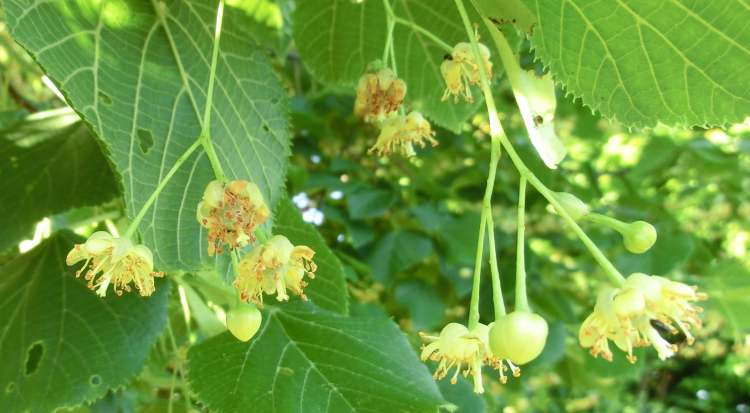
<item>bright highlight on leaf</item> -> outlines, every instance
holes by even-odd
[[[553,80],[549,75],[537,76],[532,72],[521,71],[519,73],[519,89],[514,91],[519,108],[531,142],[547,167],[555,169],[566,155],[566,148],[557,136],[554,123],[556,104],[555,88]]]

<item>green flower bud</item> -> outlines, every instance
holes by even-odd
[[[548,324],[540,315],[526,311],[515,311],[495,321],[490,330],[490,347],[494,355],[498,358],[507,359],[516,364],[520,365],[530,362],[539,356],[544,348],[548,333]]]
[[[657,237],[657,233],[654,226],[644,221],[636,221],[628,225],[623,231],[620,231],[623,237],[625,246],[628,251],[638,254],[644,253],[652,247],[656,241]]]
[[[574,195],[566,192],[556,192],[555,197],[562,207],[573,219],[577,221],[588,214],[590,211],[589,207],[582,201]]]
[[[250,340],[258,331],[262,321],[262,316],[259,310],[253,305],[248,305],[244,304],[227,312],[226,321],[228,330],[238,339],[245,342]]]

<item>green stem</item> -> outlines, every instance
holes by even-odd
[[[526,178],[521,175],[519,185],[519,192],[517,224],[517,241],[516,264],[516,281],[515,298],[516,310],[528,311],[529,307],[526,289],[525,254],[525,209],[526,187]]]
[[[213,109],[212,105],[217,63],[220,46],[221,31],[223,16],[224,0],[220,0],[218,5],[215,26],[215,34],[213,43],[212,56],[208,82],[207,93],[202,125],[201,140],[215,175],[218,180],[225,181],[225,175],[211,140],[211,116]]]
[[[393,38],[393,34],[395,23],[394,14],[390,4],[390,0],[382,0],[387,13],[387,36],[385,46],[383,53],[382,61],[384,66],[388,68],[388,62],[390,51],[392,47]]]
[[[487,214],[487,227],[489,231],[488,236],[490,255],[490,265],[492,280],[493,302],[495,321],[506,314],[506,310],[503,297],[500,276],[497,259],[497,252],[495,244],[494,224],[491,207]]]
[[[404,19],[394,15],[394,19],[395,23],[398,23],[409,27],[413,30],[426,36],[436,44],[447,52],[452,53],[453,47],[448,44],[437,36],[427,29],[421,26],[410,20]]]
[[[176,380],[178,368],[177,366],[178,362],[176,360],[174,368],[172,375],[172,380],[170,388],[168,406],[167,412],[172,413],[173,409],[174,391],[176,384]],[[173,352],[173,357],[178,357],[178,351],[173,331],[171,326],[171,322],[167,321],[167,328],[169,337]]]
[[[479,65],[481,87],[489,113],[491,135],[498,139],[510,157],[513,164],[519,172],[556,209],[566,223],[570,225],[574,232],[581,240],[597,262],[604,270],[606,274],[615,285],[623,285],[624,277],[604,255],[601,251],[560,204],[554,196],[554,192],[549,189],[529,170],[515,150],[503,130],[495,109],[494,99],[490,87],[488,76],[483,65]],[[454,0],[457,6],[467,32],[471,40],[476,59],[481,59],[476,37],[465,9],[461,0]],[[515,57],[509,48],[497,47],[504,66],[508,62],[514,61]]]
[[[137,229],[139,224],[149,209],[170,180],[183,163],[187,161],[192,154],[201,144],[201,140],[196,140],[175,162],[171,169],[167,173],[159,183],[154,191],[146,201],[130,224],[125,233],[125,237],[128,238],[132,236]]]
[[[583,217],[584,219],[600,225],[604,225],[621,233],[624,233],[628,231],[628,226],[629,224],[608,216],[596,213],[590,212]]]

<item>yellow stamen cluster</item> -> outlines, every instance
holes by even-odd
[[[388,115],[395,113],[398,110],[402,103],[406,94],[406,85],[404,81],[398,78],[394,72],[388,68],[384,68],[375,73],[366,73],[360,79],[357,88],[356,99],[354,109],[355,115],[363,118],[368,122],[384,120]]]
[[[480,85],[480,64],[484,65],[485,71],[491,79],[492,72],[492,64],[490,60],[490,51],[486,46],[480,43],[478,44],[481,56],[481,62],[477,62],[470,43],[461,42],[456,45],[451,53],[446,58],[441,65],[441,73],[446,83],[446,88],[442,98],[443,102],[452,96],[454,101],[457,102],[460,95],[463,95],[465,101],[472,102],[471,85]]]
[[[506,368],[502,361],[506,362],[514,377],[519,377],[520,369],[507,360],[501,360],[493,355],[489,347],[489,327],[479,323],[474,329],[470,330],[464,325],[456,323],[449,323],[442,330],[438,336],[433,336],[422,333],[420,337],[428,343],[422,347],[421,356],[422,361],[431,360],[439,363],[433,375],[433,379],[440,380],[446,377],[452,369],[456,368],[451,378],[451,383],[455,385],[460,372],[466,377],[472,376],[475,393],[483,393],[484,391],[481,369],[485,364],[499,371],[501,383],[507,383],[507,378],[504,373]]]
[[[374,146],[369,149],[368,153],[376,153],[380,156],[385,156],[389,155],[393,152],[398,152],[405,156],[415,156],[414,144],[424,148],[428,142],[435,147],[438,142],[432,137],[436,134],[432,129],[428,121],[418,112],[412,112],[407,115],[397,115],[386,119],[383,123],[382,129]]]
[[[288,300],[287,290],[300,297],[306,299],[303,289],[308,285],[303,276],[313,278],[317,267],[312,260],[315,253],[312,249],[306,246],[295,246],[285,237],[281,235],[275,235],[261,245],[257,246],[239,262],[239,272],[233,284],[240,294],[240,299],[262,305],[263,301],[263,293],[271,295],[275,294],[278,301]]]
[[[236,180],[225,184],[215,179],[207,185],[202,200],[197,207],[197,221],[208,230],[208,252],[209,256],[222,253],[225,245],[231,250],[246,245],[250,242],[255,242],[254,230],[269,218],[270,212],[257,185],[243,180]]]
[[[155,290],[154,277],[163,277],[163,273],[153,271],[153,256],[150,250],[144,245],[135,245],[128,239],[115,238],[109,233],[100,231],[92,234],[84,244],[76,244],[67,256],[66,263],[70,266],[84,260],[84,264],[76,273],[76,278],[85,273],[84,277],[88,282],[87,287],[96,291],[97,295],[104,297],[110,283],[118,296],[131,291],[131,282],[135,286],[141,296],[150,296]]]
[[[627,359],[632,363],[636,361],[633,351],[634,347],[653,346],[662,360],[673,356],[677,350],[677,346],[665,340],[651,322],[656,321],[667,327],[673,335],[681,331],[685,336],[689,345],[695,340],[690,332],[691,327],[699,328],[701,324],[699,315],[703,308],[695,306],[693,302],[706,299],[706,294],[698,292],[696,288],[658,276],[636,273],[628,277],[621,288],[608,288],[600,292],[594,311],[582,324],[579,334],[580,344],[585,348],[591,348],[591,354],[612,361],[612,353],[608,344],[609,340],[613,341],[617,347],[628,353]]]

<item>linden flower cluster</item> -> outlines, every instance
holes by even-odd
[[[382,129],[374,146],[368,150],[368,153],[377,153],[379,157],[389,155],[393,152],[398,152],[406,156],[415,156],[414,145],[418,145],[423,148],[429,143],[433,146],[436,146],[438,142],[433,138],[435,134],[427,120],[418,112],[412,112],[407,115],[396,115],[384,121]]]
[[[92,234],[84,244],[76,244],[66,257],[66,263],[70,266],[84,260],[84,264],[76,273],[77,278],[85,271],[84,277],[88,282],[88,288],[95,290],[97,295],[104,297],[110,284],[118,296],[131,291],[131,282],[142,296],[149,296],[155,291],[154,278],[163,276],[163,272],[153,272],[153,256],[150,250],[144,245],[134,245],[129,239],[113,237],[110,233],[100,231]]]
[[[281,235],[275,235],[243,257],[239,264],[239,273],[235,279],[233,285],[239,292],[241,301],[249,301],[259,305],[263,304],[263,293],[271,295],[276,294],[277,301],[284,301],[289,299],[288,290],[304,299],[307,299],[303,291],[307,284],[303,277],[314,278],[317,267],[312,259],[315,253],[312,249],[306,246],[295,246],[285,237]]]
[[[369,149],[367,153],[375,153],[379,156],[386,156],[396,152],[408,157],[415,156],[414,145],[425,147],[429,142],[433,147],[438,143],[433,137],[435,133],[428,122],[420,112],[413,111],[406,116],[401,108],[406,92],[406,83],[401,79],[390,69],[384,68],[375,73],[366,73],[360,78],[357,90],[354,111],[357,116],[363,117],[365,121],[377,124],[381,129],[376,143]]]
[[[208,252],[209,256],[222,253],[224,244],[231,250],[246,245],[250,242],[255,242],[254,230],[269,218],[270,212],[257,185],[243,180],[235,180],[225,184],[215,179],[207,185],[202,200],[197,207],[197,221],[208,230]]]
[[[701,322],[698,316],[702,309],[692,303],[707,298],[706,294],[698,292],[696,288],[658,276],[635,273],[628,277],[621,288],[609,288],[600,292],[593,313],[589,315],[580,328],[579,337],[580,344],[585,348],[591,348],[591,354],[612,361],[612,354],[608,343],[610,339],[618,348],[628,353],[627,359],[632,363],[637,359],[633,354],[633,347],[653,346],[662,360],[673,356],[677,350],[677,346],[666,341],[651,324],[652,319],[658,321],[667,326],[672,333],[682,332],[686,337],[689,345],[695,340],[689,331],[691,327],[700,327]]]
[[[387,68],[383,68],[376,73],[367,73],[360,78],[357,88],[356,99],[354,109],[355,115],[362,117],[368,122],[377,121],[381,121],[391,114],[395,113],[400,107],[406,94],[406,85],[404,81],[398,78],[392,70]]]
[[[460,372],[466,377],[471,376],[473,380],[475,393],[483,393],[484,389],[481,369],[485,364],[499,371],[501,383],[508,382],[504,372],[506,368],[503,361],[507,363],[514,377],[519,377],[520,369],[509,361],[494,356],[489,346],[489,335],[490,327],[480,323],[472,330],[459,323],[449,323],[443,328],[438,336],[433,336],[421,333],[421,337],[428,343],[422,347],[421,356],[422,361],[430,360],[440,362],[433,375],[434,379],[439,380],[445,378],[452,369],[456,368],[451,378],[451,383],[455,384]]]
[[[492,71],[492,64],[489,59],[490,57],[490,51],[486,46],[480,43],[478,44],[481,57],[481,62],[477,62],[470,43],[462,42],[456,45],[450,54],[447,55],[441,65],[441,73],[446,84],[446,88],[441,100],[444,101],[448,99],[452,96],[455,103],[458,101],[459,96],[463,95],[465,101],[472,102],[471,85],[480,85],[480,64],[484,66],[486,72],[491,79]]]

